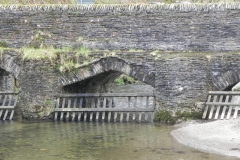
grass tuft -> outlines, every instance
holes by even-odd
[[[28,60],[40,60],[49,59],[51,62],[57,58],[57,53],[61,51],[57,49],[55,49],[51,46],[52,47],[45,48],[41,48],[37,49],[33,48],[27,48],[25,47],[21,48],[21,49],[23,53],[23,58],[22,56],[23,61]]]
[[[63,73],[67,71],[70,71],[78,67],[79,66],[81,65],[77,63],[76,64],[73,60],[69,60],[67,61],[60,65],[62,66],[59,67],[59,71]]]
[[[155,113],[155,119],[154,117],[155,121],[158,121],[162,123],[173,124],[175,124],[177,120],[177,118],[172,116],[169,112],[170,111],[159,111]]]
[[[135,83],[135,79],[125,74],[123,74],[121,75],[113,81],[119,85],[123,85]]]
[[[141,49],[136,49],[132,48],[128,50],[130,51],[128,52],[143,52],[143,50]]]
[[[76,57],[80,57],[78,56],[83,55],[87,57],[88,57],[88,56],[91,51],[88,49],[84,47],[80,47],[79,49],[75,50],[76,52]]]

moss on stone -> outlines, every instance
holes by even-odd
[[[197,119],[201,119],[202,115],[202,114],[203,113],[194,111],[186,112],[187,111],[181,112],[179,111],[175,113],[178,119],[181,119],[187,121],[188,120]]]
[[[7,47],[7,42],[5,40],[1,40],[3,41],[0,41],[0,47],[3,48],[7,48],[8,46]]]
[[[156,112],[155,115],[154,120],[162,123],[173,124],[175,124],[177,120],[177,118],[172,116],[169,111],[163,110]]]
[[[135,79],[125,74],[120,75],[117,79],[116,79],[113,81],[119,85],[123,85],[135,83]]]
[[[174,114],[176,115],[174,116],[168,111],[164,110],[160,110],[155,113],[155,117],[154,120],[162,123],[170,124],[174,124],[179,120],[187,121],[188,120],[197,119],[201,119],[202,115],[202,113],[200,112],[192,111],[188,112],[186,111],[182,112],[178,111]]]
[[[113,81],[116,83],[118,84],[116,85],[124,85],[125,84],[122,78],[120,77],[119,77]]]

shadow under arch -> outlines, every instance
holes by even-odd
[[[1,58],[0,59],[0,91],[14,91],[14,87],[17,85],[18,87],[17,80],[20,74],[21,66],[20,62],[19,57],[16,53],[12,53],[11,51],[4,51]]]
[[[9,51],[4,51],[4,53],[3,53],[1,58],[0,59],[0,68],[11,74],[14,78],[18,79],[19,75],[20,77],[21,65],[21,60],[20,56],[16,53]]]
[[[238,83],[239,81],[240,83],[240,72],[239,70],[237,71],[232,70],[228,71],[215,78],[213,76],[212,81],[212,82],[214,86],[217,89],[215,90],[224,91],[231,91],[232,87]]]
[[[114,80],[118,77],[123,73],[134,78],[135,79],[140,81],[153,87],[155,83],[155,70],[154,66],[149,65],[145,64],[140,64],[129,62],[123,59],[116,57],[106,57],[94,61],[85,66],[81,66],[75,71],[65,74],[60,77],[60,82],[62,86],[62,93],[96,93],[109,92],[110,86]]]
[[[0,69],[0,92],[9,91],[13,91],[14,89],[15,83],[15,79],[10,73],[5,70],[1,68]]]

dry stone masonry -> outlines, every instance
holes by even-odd
[[[0,6],[0,43],[17,50],[6,50],[2,52],[0,62],[0,77],[1,91],[12,90],[20,91],[19,107],[24,118],[29,119],[52,119],[55,102],[55,94],[62,93],[108,92],[114,79],[123,73],[154,87],[157,103],[157,109],[162,109],[174,112],[194,109],[194,102],[206,101],[207,91],[212,90],[228,90],[240,81],[240,60],[239,56],[240,36],[240,3],[229,4],[192,4],[150,5],[131,5],[107,6],[103,5],[75,6],[66,5],[62,6]],[[28,59],[23,61],[23,54],[18,48],[25,47],[31,47],[36,48],[40,46],[60,48],[67,47],[74,49],[83,46],[92,50],[85,59],[88,63],[81,65],[70,71],[60,72],[58,66],[46,59],[38,60]],[[71,56],[70,51],[63,54]],[[77,60],[84,61],[80,55]]]
[[[83,44],[88,48],[107,49],[124,49],[135,48],[147,50],[178,51],[238,51],[240,39],[239,34],[240,28],[239,24],[240,14],[240,4],[236,3],[225,3],[221,4],[174,4],[168,5],[164,4],[158,5],[118,5],[114,6],[108,5],[70,6],[66,5],[62,6],[0,6],[0,12],[1,32],[0,39],[6,41],[9,47],[34,46],[38,42],[43,42],[49,45],[54,45],[55,47],[68,46],[78,47]],[[45,37],[40,39],[39,35]]]

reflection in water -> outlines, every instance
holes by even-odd
[[[173,126],[156,125],[153,123],[77,123],[62,123],[58,122],[54,123],[37,123],[25,124],[14,122],[4,122],[0,121],[0,159],[9,160],[21,160],[32,159],[36,160],[49,159],[53,160],[70,159],[90,159],[121,160],[121,159],[128,160],[136,159],[141,160],[157,160],[161,159],[182,160],[227,160],[225,159],[233,160],[233,157],[225,157],[207,153],[203,153],[194,149],[189,148],[177,143],[169,134],[173,127]]]

